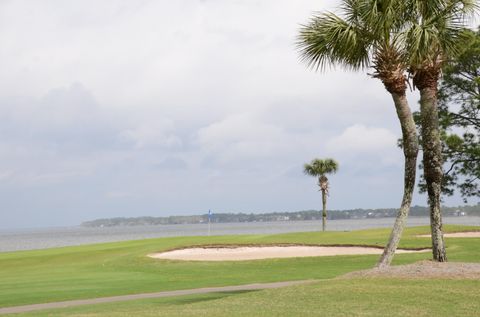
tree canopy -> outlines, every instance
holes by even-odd
[[[330,158],[325,158],[327,159],[316,159],[312,160],[310,164],[305,164],[304,166],[304,170],[305,174],[312,176],[322,176],[322,175],[335,173],[338,169],[338,164],[335,160]]]

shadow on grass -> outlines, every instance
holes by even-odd
[[[170,304],[176,305],[180,305],[191,304],[200,302],[204,302],[214,300],[221,299],[235,295],[243,294],[245,293],[254,292],[257,290],[245,290],[241,291],[236,291],[220,292],[200,295],[195,297],[181,298],[176,299]]]

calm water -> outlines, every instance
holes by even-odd
[[[118,241],[177,236],[199,236],[208,234],[207,224],[188,224],[182,225],[141,226],[131,227],[95,228],[74,227],[39,229],[5,230],[0,230],[0,252],[35,249]],[[211,224],[211,235],[244,234],[267,234],[321,230],[321,221],[290,221],[288,222],[271,222]],[[328,224],[328,230],[335,231],[346,231],[393,226],[394,218],[382,218],[380,219],[364,219],[330,220]],[[444,224],[480,225],[480,217],[444,217]],[[429,225],[429,218],[411,217],[408,221],[408,226]]]

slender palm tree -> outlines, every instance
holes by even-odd
[[[326,209],[327,197],[329,193],[329,183],[328,179],[326,175],[334,173],[338,170],[338,164],[335,160],[328,158],[324,159],[316,159],[312,160],[310,164],[304,164],[304,173],[311,176],[318,177],[318,185],[322,194],[322,231],[325,231],[326,227],[327,210]]]
[[[442,149],[439,126],[437,103],[437,89],[442,68],[449,59],[459,51],[463,33],[462,29],[466,26],[466,19],[474,15],[478,7],[476,0],[407,0],[406,4],[407,22],[403,32],[408,53],[409,72],[413,79],[413,85],[420,90],[420,104],[424,175],[426,180],[430,213],[433,257],[435,261],[443,262],[447,260],[442,228],[442,219],[440,207],[441,199],[441,186],[443,175]]]
[[[303,59],[308,65],[317,69],[324,69],[328,66],[339,65],[347,69],[356,70],[366,69],[370,67],[374,69],[373,77],[381,80],[387,91],[391,94],[402,130],[403,148],[405,158],[404,181],[404,192],[402,202],[389,240],[377,266],[388,266],[391,262],[400,239],[411,204],[415,184],[418,149],[418,139],[414,120],[406,97],[407,81],[407,54],[402,36],[405,8],[402,1],[388,0],[381,1],[365,0],[343,0],[341,6],[343,17],[338,16],[332,13],[324,13],[314,16],[309,23],[301,28],[298,40],[298,45]]]

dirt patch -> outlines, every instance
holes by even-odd
[[[153,254],[149,254],[148,257],[159,259],[194,261],[235,261],[280,258],[305,257],[330,256],[347,255],[358,255],[381,254],[384,248],[353,246],[281,246],[231,247],[227,246],[225,247],[209,247],[211,248],[199,247],[182,249]],[[422,250],[397,250],[397,253],[407,253],[430,252],[429,248]]]
[[[464,232],[448,233],[444,233],[444,237],[449,238],[480,238],[480,231],[474,231],[470,232]],[[419,235],[416,237],[426,237],[430,238],[432,236],[429,234],[425,235]]]
[[[444,278],[442,279],[480,279],[480,263],[473,263],[451,262],[442,263],[430,261],[421,261],[412,264],[406,265],[393,266],[386,268],[376,268],[348,273],[339,277],[340,279],[349,278],[394,278],[417,279]]]

